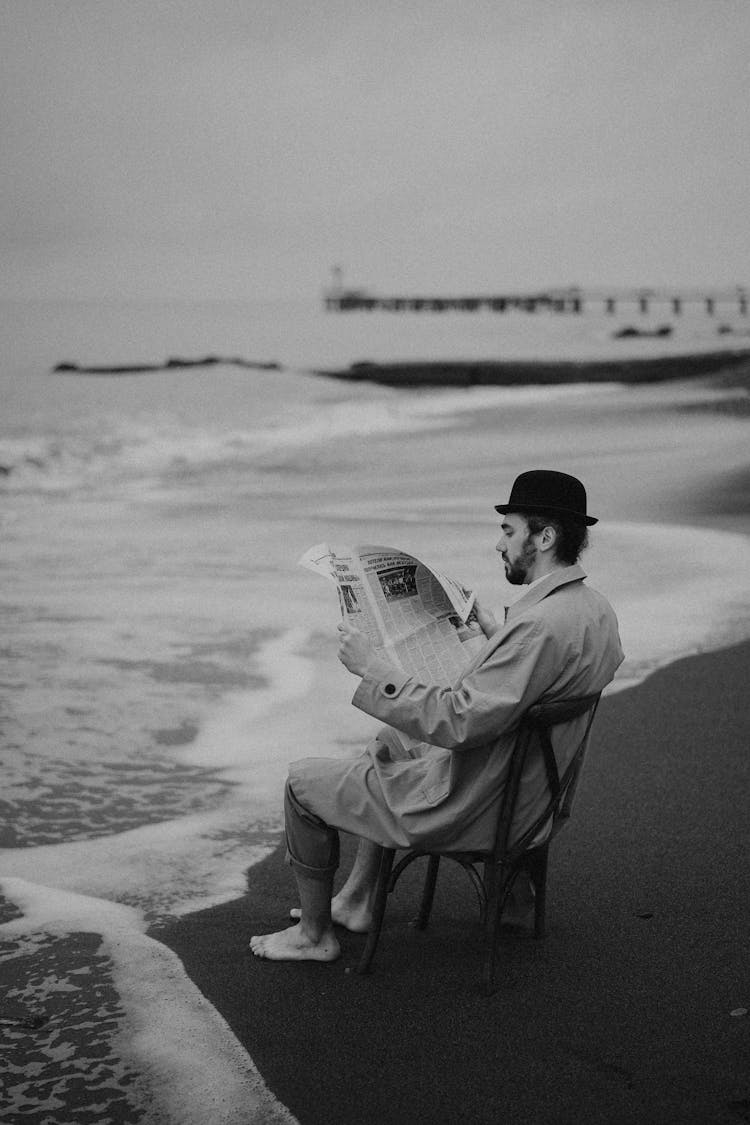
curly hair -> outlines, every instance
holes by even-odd
[[[566,520],[554,515],[519,512],[527,522],[530,534],[536,534],[540,532],[547,526],[553,527],[557,535],[555,550],[556,559],[567,565],[572,565],[577,562],[581,554],[589,546],[588,527],[583,523],[576,520]]]

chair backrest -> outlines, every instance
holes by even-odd
[[[594,718],[601,692],[568,700],[533,705],[525,714],[519,726],[500,812],[494,854],[495,860],[511,862],[530,847],[545,827],[549,825],[548,840],[569,815],[575,790],[580,776]],[[516,840],[512,840],[515,814],[526,764],[531,753],[540,753],[543,758],[549,792],[549,798],[543,810]],[[572,721],[587,714],[587,720],[578,743],[561,777],[551,739],[552,729]]]

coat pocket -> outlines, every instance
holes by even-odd
[[[449,781],[446,779],[439,782],[421,787],[420,792],[429,805],[439,804],[449,794]]]

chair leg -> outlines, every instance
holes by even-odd
[[[433,902],[440,861],[440,857],[436,855],[430,855],[428,865],[419,912],[414,924],[417,929],[423,930],[427,927]]]
[[[546,886],[548,863],[548,844],[528,854],[528,868],[535,891],[535,909],[534,926],[535,938],[541,939],[545,937],[546,929]]]
[[[361,974],[366,974],[371,971],[371,965],[378,943],[385,913],[390,878],[396,850],[383,847],[381,851],[374,904],[372,924],[368,933],[366,944],[356,971]]]
[[[484,958],[482,972],[482,981],[485,994],[489,996],[495,991],[495,971],[497,942],[501,916],[506,901],[509,888],[507,873],[501,870],[493,869],[488,874],[489,882],[486,888],[486,902],[484,922]]]

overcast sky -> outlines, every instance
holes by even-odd
[[[3,177],[0,200],[5,263],[0,288],[4,295],[317,296],[336,263],[348,282],[382,291],[488,291],[553,284],[730,284],[750,282],[750,144],[750,2],[744,0],[155,0],[0,0],[0,101]]]

